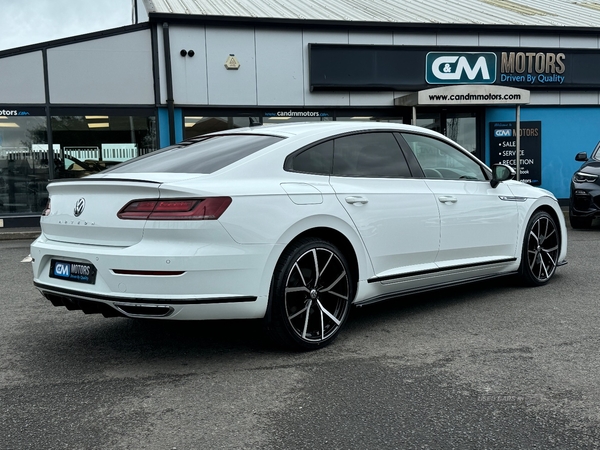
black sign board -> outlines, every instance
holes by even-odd
[[[600,66],[600,53],[597,49],[541,48],[458,47],[386,45],[309,44],[310,78],[310,90],[402,90],[415,91],[448,84],[493,84],[530,90],[577,89],[600,89],[600,78],[597,71]]]
[[[541,185],[541,121],[526,121],[520,123],[520,181],[536,186]],[[500,163],[508,165],[512,167],[516,170],[516,122],[494,122],[490,124],[490,165]]]

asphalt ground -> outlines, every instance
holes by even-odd
[[[107,319],[51,306],[32,286],[30,264],[26,261],[30,240],[0,241],[0,304],[3,312],[0,324],[0,449],[520,449],[600,449],[600,346],[597,255],[600,251],[600,226],[588,231],[569,231],[569,262],[546,287],[524,288],[512,277],[393,300],[353,311],[345,329],[331,346],[309,354],[283,351],[263,336],[258,321],[176,322]]]

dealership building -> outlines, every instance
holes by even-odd
[[[7,227],[29,226],[37,222],[47,199],[46,185],[51,179],[78,177],[202,133],[240,127],[301,121],[358,120],[417,124],[446,134],[489,165],[499,162],[516,165],[518,159],[520,180],[548,189],[564,203],[568,199],[570,178],[579,165],[573,158],[578,151],[592,152],[600,138],[600,1],[542,0],[448,0],[443,2],[380,0],[229,0],[223,3],[209,0],[132,0],[132,25],[8,50],[0,51],[0,225]]]

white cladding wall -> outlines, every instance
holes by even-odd
[[[259,104],[267,106],[274,105],[282,105],[302,103],[304,98],[304,80],[308,77],[304,72],[304,61],[306,57],[303,51],[303,34],[299,32],[282,30],[264,30],[256,34],[256,61],[257,97]]]
[[[212,28],[207,28],[206,32],[208,92],[209,94],[208,103],[213,104],[233,105],[237,104],[248,105],[254,105],[258,103],[257,92],[257,81],[256,50],[255,34],[253,29],[241,29],[232,34],[228,29]],[[239,71],[225,70],[224,64],[229,54],[234,54],[238,59],[241,65]]]
[[[150,30],[143,30],[131,33],[97,39],[48,49],[48,61],[50,102],[54,104],[141,104],[150,105],[154,104],[153,74],[151,40]]]
[[[44,77],[43,70],[43,59],[41,51],[28,53],[4,58],[0,60],[0,104],[26,104],[37,103],[41,104],[45,103]]]
[[[206,33],[204,27],[183,27],[182,32],[176,33],[170,33],[173,84],[174,96],[178,103],[187,104],[208,104],[208,89],[206,57]],[[161,50],[159,54],[159,65],[163,70],[161,76],[161,92],[163,96],[162,103],[166,103],[166,76],[164,72],[165,62],[163,49],[162,32],[158,46]],[[193,57],[179,55],[181,50],[194,51]]]
[[[174,25],[170,27],[170,33],[175,105],[187,106],[290,106],[299,107],[322,106],[393,106],[393,98],[406,94],[402,92],[309,92],[309,78],[308,43],[318,43],[450,46],[544,47],[551,48],[600,48],[599,36],[523,35],[465,33],[461,34],[437,33],[415,34],[400,32],[375,32],[281,29],[273,30],[258,28],[224,28]],[[598,91],[575,93],[534,91],[531,96],[531,104],[552,104],[559,105],[600,104]],[[161,102],[166,104],[166,90],[164,56],[162,41],[162,28],[159,29],[161,80]],[[229,54],[234,54],[241,65],[238,70],[226,70],[225,63]],[[179,56],[182,49],[195,51],[194,58]]]

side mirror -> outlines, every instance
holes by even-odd
[[[575,155],[575,160],[578,161],[584,162],[588,160],[587,152],[579,152],[581,153],[577,153],[576,157]]]
[[[490,184],[492,188],[496,188],[500,182],[512,179],[516,176],[516,172],[513,168],[507,165],[501,164],[494,164],[492,167],[492,179],[490,180]]]

